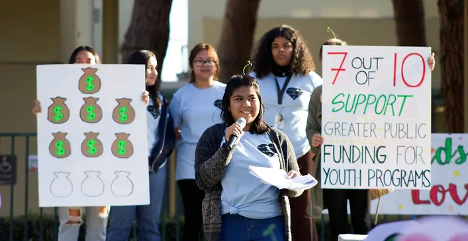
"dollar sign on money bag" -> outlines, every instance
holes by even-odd
[[[81,108],[80,112],[80,116],[81,120],[87,123],[95,123],[99,122],[102,118],[102,111],[101,107],[97,104],[98,99],[100,98],[88,97],[87,98],[83,98],[85,102],[85,103]]]
[[[96,93],[100,90],[101,86],[101,82],[100,78],[95,73],[99,70],[96,68],[84,68],[82,69],[84,73],[79,80],[79,89],[82,93],[87,94],[92,94]]]
[[[135,118],[135,112],[134,108],[130,105],[131,99],[123,98],[121,99],[115,99],[118,103],[118,105],[114,108],[113,113],[113,120],[118,123],[121,124],[128,124],[133,122]]]
[[[91,132],[87,132],[89,133],[84,133],[85,137],[86,137],[84,141],[82,142],[81,149],[84,156],[89,157],[98,157],[102,155],[103,151],[103,147],[102,143],[98,138],[99,133]]]
[[[71,150],[70,143],[66,137],[68,133],[56,132],[58,133],[53,133],[54,138],[51,142],[49,147],[49,151],[51,155],[57,158],[64,158],[68,157],[71,153]]]
[[[54,102],[49,106],[48,111],[48,120],[53,123],[58,124],[64,123],[68,120],[70,116],[70,112],[68,106],[65,104],[66,98],[58,97],[50,99]]]
[[[124,133],[116,133],[116,139],[113,143],[111,147],[113,155],[119,158],[129,158],[133,153],[133,146],[129,139],[127,138],[131,135],[130,134]]]

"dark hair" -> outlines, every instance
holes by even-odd
[[[96,63],[97,64],[101,64],[101,62],[98,54],[93,47],[89,46],[79,46],[73,51],[71,55],[68,63],[70,64],[74,64],[76,61],[77,56],[79,52],[84,51],[90,52],[90,53],[94,55]]]
[[[229,110],[230,106],[230,100],[234,91],[243,86],[252,87],[254,88],[258,97],[260,104],[260,108],[259,113],[253,122],[249,132],[255,134],[260,134],[264,133],[269,130],[269,126],[263,121],[263,115],[265,109],[263,105],[258,83],[256,79],[248,75],[233,75],[228,82],[226,86],[225,92],[222,101],[222,105],[221,118],[228,126],[232,125],[235,121],[232,116]]]
[[[292,73],[305,75],[315,70],[313,59],[309,51],[303,38],[298,31],[287,25],[283,25],[279,27],[276,27],[265,33],[258,43],[258,45],[253,58],[254,62],[254,68],[257,78],[262,78],[266,76],[271,72],[275,65],[272,53],[272,44],[276,37],[285,37],[292,45],[293,49],[292,58],[290,64],[290,72]]]
[[[323,45],[342,45],[344,46],[349,45],[346,42],[340,39],[334,38],[333,38],[326,40],[321,46],[319,52],[319,57],[321,62],[322,60],[322,55],[323,49]]]
[[[193,69],[194,69],[193,64],[195,58],[199,51],[206,50],[208,51],[208,55],[215,61],[215,67],[216,69],[214,73],[214,80],[219,80],[220,74],[220,68],[219,59],[216,50],[211,45],[203,43],[200,43],[193,47],[190,53],[189,60],[189,65],[191,70],[190,73],[189,82],[191,83],[195,82],[195,75]]]
[[[145,72],[147,70],[148,66],[148,62],[151,57],[155,58],[156,60],[156,55],[152,52],[148,50],[142,50],[135,52],[130,56],[128,60],[128,64],[144,64],[145,66]],[[160,105],[160,101],[158,97],[158,94],[160,86],[160,81],[156,81],[156,83],[152,86],[146,86],[146,90],[150,93],[150,97],[153,101],[155,106],[159,107]],[[145,77],[146,76],[146,72],[145,73]]]

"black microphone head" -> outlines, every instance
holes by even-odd
[[[245,118],[241,118],[243,117],[240,118],[236,121],[239,125],[240,123],[240,125],[242,129],[246,126],[246,122]]]

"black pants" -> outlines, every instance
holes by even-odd
[[[331,241],[337,241],[340,234],[347,234],[351,233],[347,212],[347,200],[349,199],[353,232],[355,234],[367,234],[371,228],[370,219],[370,205],[369,190],[343,189],[324,189],[323,192],[324,201],[329,213],[331,237]]]
[[[292,237],[293,241],[318,241],[317,231],[315,222],[309,214],[309,209],[310,195],[311,189],[305,190],[302,195],[298,197],[289,199],[290,203],[291,213],[291,225]],[[313,160],[313,155],[311,151],[310,151],[298,159],[298,163],[300,170],[301,175],[306,175],[312,173]]]
[[[185,220],[184,225],[182,241],[193,241],[199,240],[202,230],[203,223],[202,216],[202,202],[205,195],[204,191],[198,188],[198,187],[194,179],[187,179],[178,181],[178,186],[181,193],[184,211]]]

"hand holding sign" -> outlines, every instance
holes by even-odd
[[[430,105],[431,93],[430,72],[426,59],[430,59],[430,49],[422,47],[375,47],[353,46],[323,46],[324,55],[323,64],[323,76],[324,80],[322,106],[323,115],[322,128],[323,132],[322,159],[322,187],[329,188],[384,189],[389,188],[412,189],[430,188],[430,131],[431,112]]]

